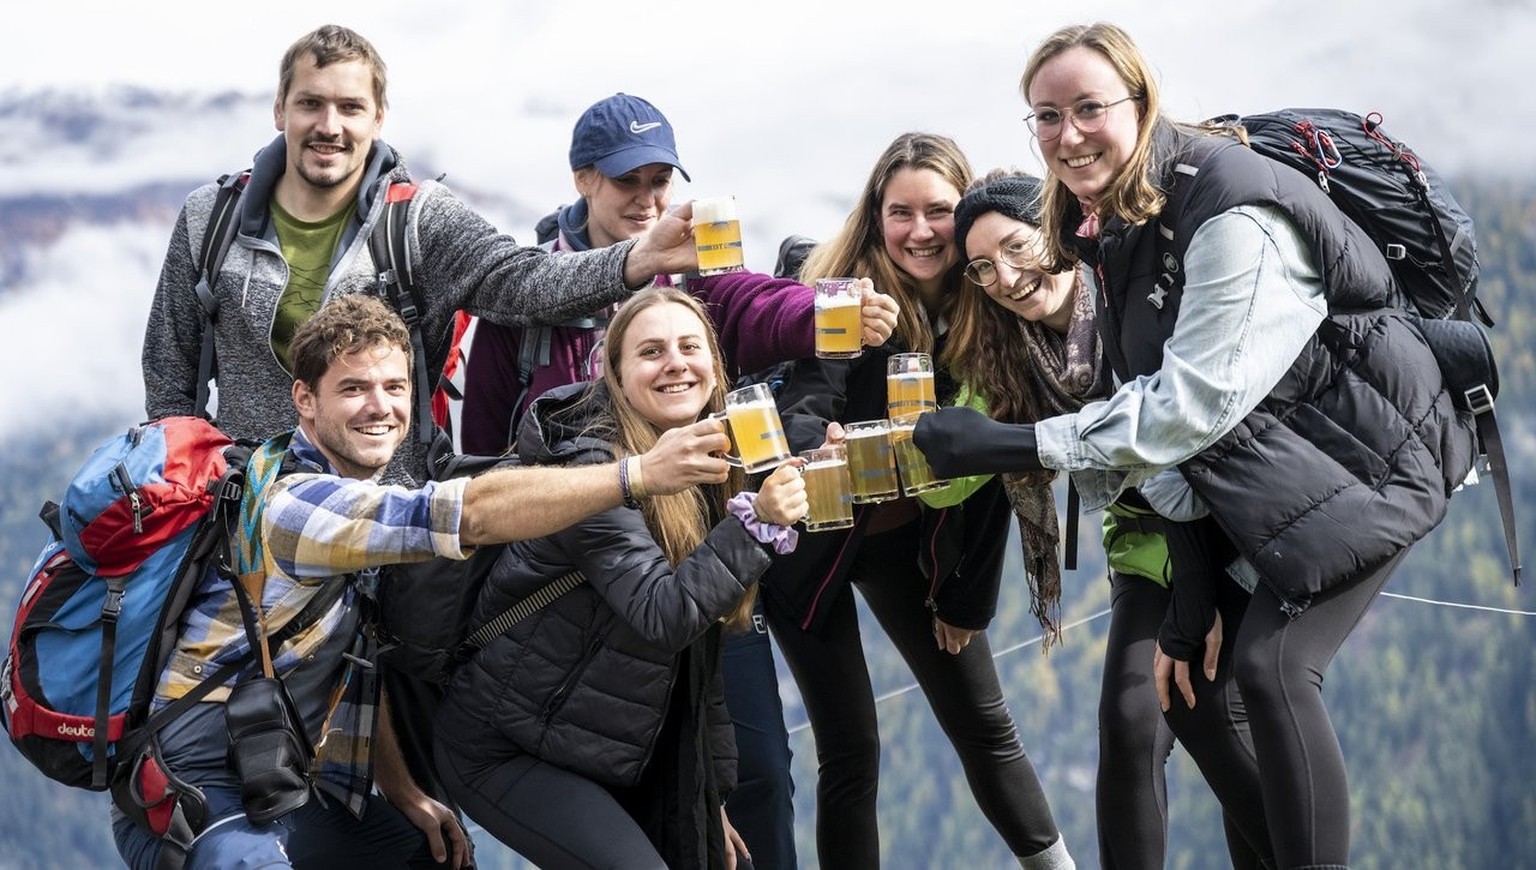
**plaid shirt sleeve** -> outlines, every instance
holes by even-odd
[[[463,560],[471,552],[460,544],[459,528],[466,478],[427,483],[419,490],[322,474],[296,473],[280,478],[269,495],[263,523],[267,556],[280,574],[300,581],[315,580],[385,565],[426,560],[438,556]]]

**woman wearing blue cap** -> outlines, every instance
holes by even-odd
[[[570,145],[570,164],[579,198],[541,220],[538,229],[540,245],[556,253],[602,248],[642,234],[665,213],[670,203],[674,173],[690,178],[678,159],[672,127],[663,114],[645,99],[620,93],[593,104],[577,120]],[[467,360],[460,438],[467,453],[491,455],[502,453],[515,439],[518,421],[534,398],[553,388],[592,377],[590,362],[608,316],[604,313],[559,325],[523,328],[479,322]],[[670,284],[664,275],[658,283]]]

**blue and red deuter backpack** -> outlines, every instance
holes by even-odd
[[[134,427],[99,446],[70,484],[59,505],[45,504],[42,516],[53,534],[32,568],[16,614],[8,655],[0,674],[1,717],[13,744],[46,775],[68,785],[104,791],[110,785],[126,742],[146,738],[232,674],[212,675],[198,690],[150,719],[147,714],[152,694],[178,634],[180,616],[198,582],[226,556],[241,493],[249,448],[235,443],[207,421],[196,417],[172,417]]]

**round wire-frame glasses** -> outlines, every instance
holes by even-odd
[[[1091,134],[1099,131],[1106,123],[1109,109],[1122,103],[1137,99],[1135,94],[1107,103],[1098,100],[1084,99],[1065,109],[1043,108],[1025,117],[1025,121],[1033,135],[1040,141],[1047,142],[1059,138],[1064,129],[1064,122],[1068,120],[1083,134]]]
[[[1040,271],[1040,266],[1035,245],[1023,239],[1013,239],[1003,244],[998,253],[998,259],[1017,270],[1024,271]],[[998,272],[994,260],[990,258],[978,258],[969,262],[964,269],[964,276],[972,283],[980,287],[987,287],[998,280]]]

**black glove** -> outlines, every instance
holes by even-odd
[[[1179,661],[1192,662],[1198,659],[1207,634],[1215,620],[1216,585],[1224,574],[1222,554],[1228,549],[1224,544],[1224,536],[1214,521],[1208,518],[1189,522],[1164,521],[1164,525],[1171,571],[1170,604],[1158,634],[1158,644],[1166,655]]]
[[[937,476],[947,478],[981,474],[1040,470],[1044,468],[1039,459],[1033,425],[1000,423],[969,407],[948,407],[920,415],[913,434],[914,443],[925,455]]]

